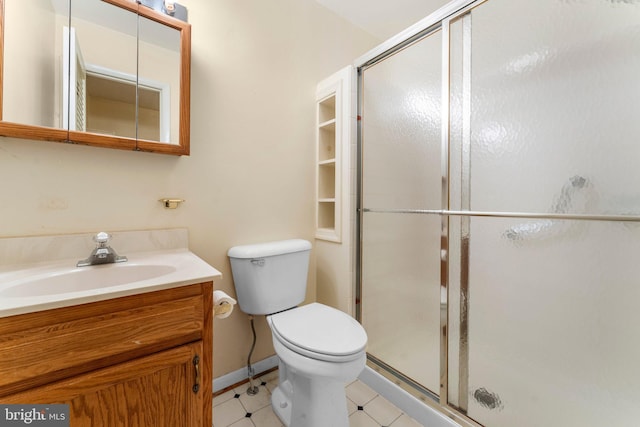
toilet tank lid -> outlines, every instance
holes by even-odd
[[[312,246],[310,242],[302,239],[292,239],[290,240],[278,241],[247,245],[237,246],[230,248],[227,254],[230,258],[255,258],[273,256],[310,250]]]

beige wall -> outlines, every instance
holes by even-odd
[[[191,157],[177,157],[44,142],[0,138],[0,236],[12,236],[179,227],[188,227],[191,250],[224,273],[216,287],[234,294],[226,251],[234,245],[298,237],[314,241],[314,99],[316,83],[371,48],[377,41],[352,27],[311,0],[237,1],[207,0],[185,0],[192,26],[192,78]],[[236,311],[230,318],[215,321],[214,356],[215,378],[243,367],[252,340],[246,314]],[[259,360],[273,354],[270,335],[264,319],[258,319],[258,344],[253,360]],[[187,199],[177,210],[165,210],[157,199],[168,196]],[[315,299],[315,263],[311,263],[308,300]]]

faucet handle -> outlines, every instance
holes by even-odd
[[[108,242],[111,237],[111,235],[105,232],[100,232],[94,236],[93,239],[96,243],[100,244],[104,244]]]
[[[81,260],[76,264],[79,267],[101,264],[118,263],[128,261],[127,257],[118,255],[112,248],[108,246],[108,242],[112,236],[105,232],[100,232],[93,236],[93,239],[97,244],[95,248],[87,259]]]

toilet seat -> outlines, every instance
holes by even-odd
[[[367,341],[367,335],[362,326],[354,319],[345,313],[331,307],[317,303],[314,303],[269,316],[268,321],[271,327],[274,337],[290,350],[313,359],[334,362],[344,362],[356,359],[364,352]]]

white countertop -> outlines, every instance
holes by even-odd
[[[105,300],[125,296],[178,287],[209,281],[221,277],[221,273],[185,248],[178,248],[143,252],[122,253],[128,257],[128,262],[82,267],[76,267],[77,258],[27,264],[9,265],[0,265],[0,318],[15,315]],[[120,278],[117,285],[102,285],[93,289],[58,292],[46,288],[48,279],[63,275],[82,277],[82,282],[91,283],[108,273],[105,269],[119,269],[134,271],[131,282],[123,283],[122,277],[126,278],[126,274],[119,274]],[[160,276],[149,278],[136,278],[134,273],[138,265],[150,269],[168,266],[173,268],[164,268]],[[14,296],[21,294],[15,291],[20,286],[34,286],[34,282],[42,293],[31,291],[34,296]]]

